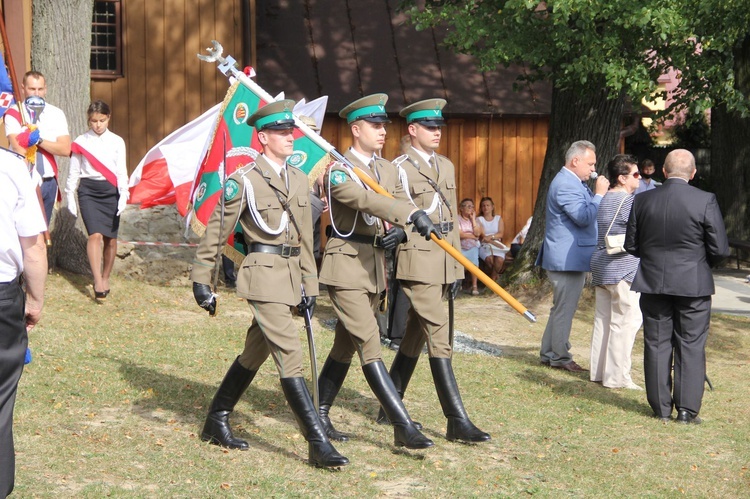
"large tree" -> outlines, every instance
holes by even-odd
[[[87,129],[86,110],[90,102],[90,56],[92,17],[94,0],[33,0],[32,8],[31,68],[44,73],[48,89],[46,97],[49,102],[61,108],[66,113],[72,139]],[[51,236],[53,243],[50,253],[50,262],[54,265],[78,273],[91,273],[86,252],[86,238],[80,217],[75,220],[64,207],[53,216]],[[60,186],[64,190],[64,183],[67,178],[69,164],[66,158],[58,158]]]
[[[711,184],[716,193],[730,237],[746,240],[750,239],[750,172],[750,117],[741,111],[731,109],[725,103],[712,108],[712,141]],[[735,88],[750,97],[750,36],[746,36],[736,47],[734,60],[735,76]]]
[[[554,84],[547,150],[534,213],[534,222],[510,278],[528,276],[543,239],[546,197],[551,180],[564,162],[564,152],[573,141],[585,138],[597,145],[598,171],[603,171],[605,163],[617,152],[623,109],[628,100],[636,109],[642,100],[656,96],[658,78],[672,69],[680,71],[684,82],[675,94],[673,110],[686,107],[703,110],[713,97],[732,101],[731,91],[717,83],[728,74],[725,62],[726,49],[722,42],[716,53],[704,54],[707,43],[722,35],[716,32],[716,25],[702,32],[697,29],[698,22],[715,15],[710,9],[718,4],[736,4],[735,0],[604,0],[593,2],[589,0],[465,0],[422,1],[403,1],[418,29],[432,28],[446,31],[445,42],[452,50],[476,56],[483,70],[492,70],[499,65],[517,65],[523,69],[518,84],[545,78]],[[742,26],[738,21],[732,27]]]

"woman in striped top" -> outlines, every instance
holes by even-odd
[[[642,389],[632,381],[630,374],[632,349],[636,335],[643,321],[639,306],[639,294],[630,290],[640,259],[624,252],[609,255],[605,243],[605,236],[624,235],[633,201],[633,193],[640,183],[636,157],[628,155],[616,155],[607,166],[611,188],[600,202],[597,216],[598,232],[597,248],[593,254],[591,262],[592,284],[595,288],[596,308],[591,345],[591,361],[590,380],[609,388]]]

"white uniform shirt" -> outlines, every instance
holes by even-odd
[[[64,113],[61,109],[47,102],[36,124],[40,132],[40,135],[43,140],[56,141],[58,137],[69,135],[68,123]],[[6,136],[21,133],[23,126],[17,119],[7,113],[4,117]],[[54,176],[54,171],[52,166],[46,158],[43,158],[44,173],[43,178],[50,178]],[[30,112],[22,105],[23,110],[28,122],[31,123]]]
[[[124,139],[108,130],[101,135],[97,135],[94,131],[90,130],[74,140],[88,151],[102,163],[110,168],[117,177],[117,188],[120,190],[128,188],[128,180],[126,160],[126,149]],[[69,173],[65,190],[69,194],[76,191],[80,178],[90,178],[94,180],[106,180],[106,178],[93,167],[85,156],[73,153],[71,156]]]
[[[36,188],[28,172],[26,163],[15,154],[0,148],[0,282],[10,282],[21,274],[23,270],[23,254],[18,237],[32,237],[44,232],[47,228],[36,193]]]

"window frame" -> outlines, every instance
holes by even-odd
[[[92,80],[113,80],[124,77],[123,59],[122,50],[123,45],[122,20],[122,0],[94,0],[94,10],[92,13],[92,40],[90,52],[93,55],[94,48],[101,48],[109,50],[113,50],[115,58],[115,69],[93,69],[90,61],[89,66]],[[114,46],[97,46],[93,45],[94,30],[97,25],[106,26],[115,26],[115,39]],[[114,23],[98,23],[94,22],[94,18],[96,11],[96,4],[109,3],[114,4]]]

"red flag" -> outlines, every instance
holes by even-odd
[[[176,203],[178,210],[183,217],[187,214],[190,201],[192,184],[201,161],[205,153],[212,126],[219,112],[221,104],[217,104],[200,116],[172,133],[162,140],[146,154],[130,177],[130,204],[140,204],[142,208]]]

